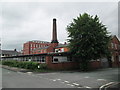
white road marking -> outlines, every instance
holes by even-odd
[[[85,77],[83,78],[90,78],[87,76]]]
[[[79,86],[79,84],[75,83],[72,84]]]
[[[115,84],[111,84],[105,87],[105,90],[107,90],[108,87],[109,89],[109,87],[120,83],[113,83]]]
[[[104,88],[106,86],[113,84],[115,82],[110,82],[106,84],[105,84],[101,86],[100,86],[99,90],[103,90],[101,89]]]
[[[57,80],[53,80],[51,81],[55,81]]]
[[[72,84],[68,84],[66,85],[70,85]]]
[[[97,79],[97,81],[107,81],[104,79]]]
[[[27,72],[27,74],[32,74],[32,72]]]
[[[69,83],[69,81],[65,81],[63,82]]]
[[[71,84],[70,86],[75,86]]]
[[[62,79],[58,79],[56,80],[60,80]]]
[[[76,87],[79,88],[84,88],[82,87]]]
[[[86,88],[92,89],[90,88],[92,87],[87,86],[83,86]]]
[[[75,85],[69,84],[66,85],[74,86]]]

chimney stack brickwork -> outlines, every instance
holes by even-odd
[[[54,17],[53,22],[53,30],[52,35],[52,39],[51,43],[53,48],[59,45],[57,44],[59,43],[57,39],[57,30],[56,19]]]
[[[57,30],[56,19],[54,17],[53,22],[53,29],[52,38],[52,42],[50,43],[58,43],[57,36]]]

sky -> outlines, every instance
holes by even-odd
[[[58,41],[61,43],[63,43],[68,40],[67,39],[68,33],[67,35],[66,27],[72,22],[73,18],[76,18],[80,14],[87,13],[94,16],[97,15],[100,19],[101,22],[105,25],[106,25],[108,32],[111,32],[112,35],[114,35],[118,36],[118,2],[18,2],[12,1],[14,2],[1,2],[0,5],[0,28],[1,32],[0,32],[2,44],[2,49],[12,50],[16,48],[18,50],[22,50],[23,44],[24,43],[28,41],[34,40],[47,41],[51,42],[52,36],[52,30],[53,18],[56,18],[57,20],[57,29]]]

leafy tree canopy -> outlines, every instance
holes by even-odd
[[[107,29],[106,26],[101,23],[98,16],[96,15],[95,17],[91,16],[86,13],[82,14],[81,16],[81,14],[75,19],[73,19],[73,22],[72,22],[67,26],[68,36],[70,39],[68,39],[69,43],[69,47],[72,54],[75,56],[80,58],[80,60],[88,61],[93,60],[95,60],[108,55],[108,45],[110,40],[110,36],[108,32],[107,33]]]

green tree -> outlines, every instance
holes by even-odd
[[[106,26],[101,23],[97,15],[95,17],[91,16],[86,13],[82,14],[82,15],[80,14],[76,19],[72,19],[74,20],[67,26],[69,46],[71,52],[73,56],[78,57],[81,64],[81,69],[84,70],[88,70],[89,66],[88,68],[89,64],[88,66],[90,60],[94,60],[99,59],[99,58],[108,56],[109,48],[108,50],[108,45],[110,40],[110,36],[108,32],[107,33],[107,29]]]

